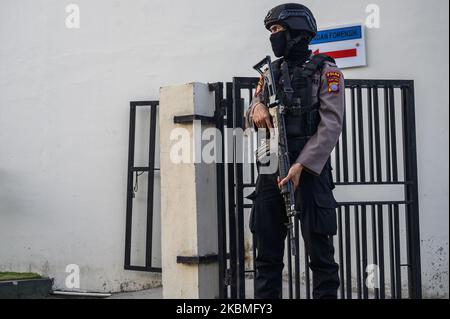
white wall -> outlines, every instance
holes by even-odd
[[[268,9],[281,1],[247,1],[79,0],[70,1],[50,0],[1,0],[0,8],[0,270],[34,270],[56,277],[57,287],[63,287],[65,264],[74,263],[81,265],[83,289],[115,291],[153,285],[158,276],[122,271],[123,260],[129,100],[157,99],[160,86],[197,81],[228,81],[234,76],[256,76],[250,67],[270,50],[268,35],[261,23]],[[413,1],[307,0],[306,4],[316,13],[320,27],[365,21],[365,5],[374,2],[381,6],[381,28],[367,31],[368,68],[345,70],[346,78],[389,78],[412,79],[416,81],[417,135],[419,167],[423,280],[426,296],[448,296],[448,0]],[[73,2],[79,4],[81,11],[81,30],[65,29],[65,6]]]

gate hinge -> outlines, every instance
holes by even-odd
[[[176,258],[177,263],[182,264],[187,264],[196,265],[214,263],[218,261],[218,257],[217,254],[207,254],[209,255],[193,256],[177,256],[177,260]]]

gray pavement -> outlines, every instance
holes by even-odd
[[[120,293],[114,294],[110,297],[108,299],[162,299],[162,287],[152,289],[133,292]],[[246,279],[246,296],[248,300],[253,298],[253,279]],[[288,298],[288,282],[284,280],[283,287],[283,298],[286,299]],[[301,299],[305,299],[305,286],[301,286]],[[354,299],[356,296],[354,293]]]

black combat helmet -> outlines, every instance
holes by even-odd
[[[317,25],[314,16],[310,10],[305,6],[300,4],[294,3],[289,3],[285,4],[279,5],[269,11],[264,21],[265,26],[269,31],[272,24],[279,24],[287,27],[293,31],[299,31],[306,32],[311,35],[311,39],[315,37],[317,33]]]

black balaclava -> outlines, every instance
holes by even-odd
[[[285,30],[286,31],[282,31],[272,34],[271,33],[270,40],[272,48],[272,49],[276,57],[280,57],[284,56],[286,50],[287,44],[287,31]]]
[[[281,31],[271,35],[270,39],[273,51],[276,57],[283,57],[289,62],[299,63],[303,63],[310,57],[311,53],[309,49],[310,38],[307,34],[300,32],[295,32],[288,30]]]

